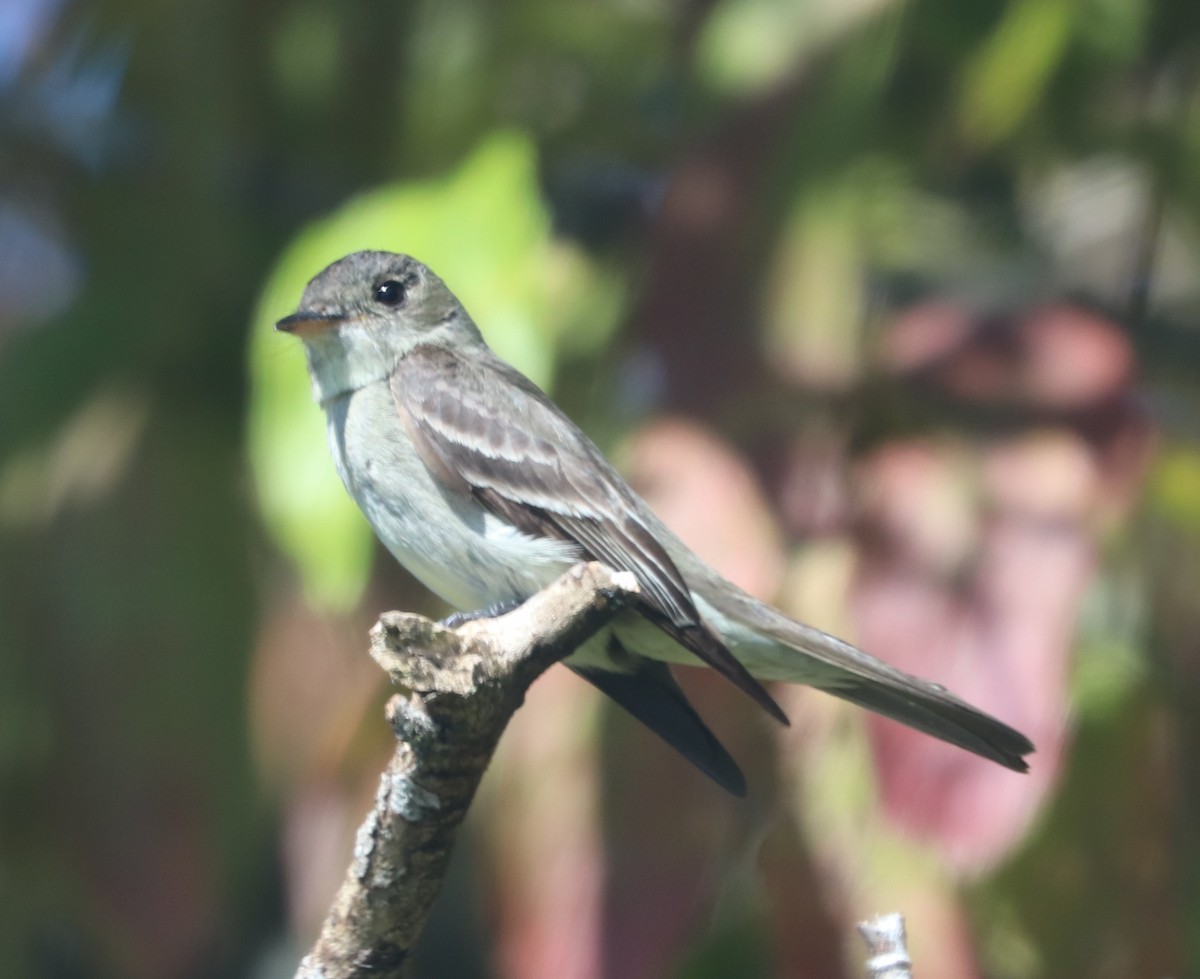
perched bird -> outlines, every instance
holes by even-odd
[[[309,281],[298,310],[276,326],[303,339],[315,398],[326,412],[329,444],[340,478],[390,552],[429,589],[460,611],[516,606],[580,560],[591,559],[634,574],[642,592],[638,603],[568,658],[565,664],[607,694],[733,794],[745,794],[744,776],[677,686],[666,664],[703,662],[725,676],[783,724],[787,718],[758,680],[807,683],[1021,772],[1033,745],[1021,733],[958,699],[941,686],[906,674],[747,595],[696,557],[656,516],[581,431],[537,386],[493,353],[465,309],[441,279],[412,257],[377,251],[349,254]]]

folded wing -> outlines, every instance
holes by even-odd
[[[594,445],[532,382],[488,351],[465,356],[432,346],[416,348],[402,359],[390,382],[399,415],[427,465],[448,491],[470,494],[489,510],[529,535],[572,541],[589,558],[634,574],[643,593],[638,610],[676,640],[743,690],[782,723],[788,723],[785,714],[700,616],[685,582],[669,555],[639,516],[640,505],[629,488]]]

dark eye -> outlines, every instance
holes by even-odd
[[[407,293],[405,284],[397,280],[389,279],[376,286],[374,293],[374,300],[390,307],[398,307],[404,303]]]

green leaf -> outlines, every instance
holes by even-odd
[[[1074,25],[1074,0],[1017,0],[1010,4],[998,26],[968,66],[960,108],[963,132],[973,141],[982,145],[991,145],[1009,136],[1028,115],[1041,98],[1064,53]]]

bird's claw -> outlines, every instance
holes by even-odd
[[[518,607],[522,603],[519,599],[496,603],[483,609],[454,612],[440,621],[440,625],[448,629],[456,629],[467,622],[498,617]]]

